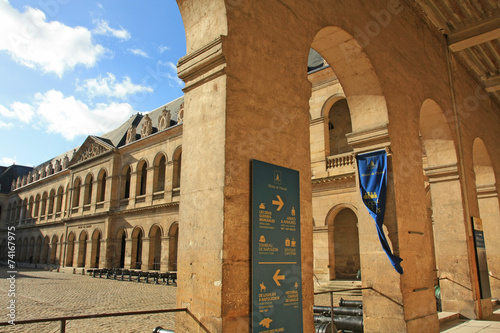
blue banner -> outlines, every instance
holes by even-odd
[[[403,269],[400,264],[402,259],[394,255],[391,250],[383,230],[383,223],[385,210],[387,179],[387,155],[384,149],[379,151],[356,155],[360,182],[360,188],[362,199],[370,214],[376,223],[376,227],[379,239],[383,248],[397,272],[403,275]]]

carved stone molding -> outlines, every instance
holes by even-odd
[[[349,145],[353,147],[355,154],[367,152],[376,150],[383,149],[389,150],[390,144],[390,140],[387,125],[382,126],[357,132],[353,132],[346,135]]]
[[[153,130],[151,117],[150,119],[149,115],[145,115],[143,119],[144,119],[144,122],[142,126],[141,133],[141,138],[144,138],[152,134]]]
[[[435,183],[451,181],[458,180],[459,178],[458,167],[456,163],[454,164],[434,166],[424,168],[425,174],[428,178],[430,184]]]

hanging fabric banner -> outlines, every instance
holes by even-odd
[[[356,156],[358,167],[361,194],[363,202],[367,208],[370,214],[376,223],[376,227],[379,239],[383,248],[397,272],[403,275],[403,269],[400,264],[402,259],[394,255],[391,250],[383,230],[383,223],[385,210],[387,179],[387,155],[385,150],[378,151],[362,154]]]

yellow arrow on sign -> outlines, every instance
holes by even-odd
[[[274,273],[273,279],[277,285],[277,286],[281,286],[280,282],[278,281],[283,280],[285,279],[285,276],[283,275],[279,275],[280,269],[278,269],[275,274]]]
[[[272,203],[273,205],[277,205],[278,207],[277,206],[277,211],[280,211],[284,204],[284,203],[279,195],[276,195],[278,199],[279,200],[273,200]]]

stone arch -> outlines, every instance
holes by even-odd
[[[57,235],[54,234],[51,241],[51,248],[49,264],[59,264],[57,256],[58,244],[58,239]]]
[[[81,180],[80,177],[78,177],[74,180],[73,187],[73,195],[72,206],[73,208],[78,207],[79,207],[80,203],[81,184]]]
[[[99,171],[97,181],[98,181],[97,196],[97,202],[101,202],[105,201],[106,195],[106,188],[107,174],[107,170],[103,168]]]
[[[48,208],[47,215],[50,215],[54,213],[54,207],[56,195],[55,189],[51,189],[49,195]]]
[[[141,159],[137,164],[137,175],[136,192],[136,196],[144,195],[147,193],[148,171],[148,161],[145,159]]]
[[[38,264],[40,263],[41,256],[42,252],[43,244],[43,240],[41,236],[38,236],[35,244],[34,251],[34,258],[33,263]]]
[[[464,213],[462,191],[458,170],[456,145],[450,125],[441,107],[433,99],[426,99],[422,104],[419,117],[420,140],[422,144],[421,157],[418,161],[409,159],[408,163],[421,163],[424,171],[425,181],[422,186],[426,187],[427,194],[430,198],[430,207],[427,203],[427,210],[430,217],[427,224],[422,226],[422,232],[431,234],[430,241],[434,243],[434,251],[436,272],[435,279],[440,283],[442,311],[469,311],[464,308],[463,303],[474,298],[474,286],[471,277],[476,274],[475,269],[470,264],[470,256],[467,231],[469,221],[464,220]],[[457,288],[456,284],[448,280],[437,280],[444,276],[453,276],[453,281],[461,281],[463,288]],[[453,251],[449,251],[450,244],[454,244]],[[467,316],[471,315],[463,313]]]
[[[47,235],[46,235],[43,240],[43,242],[41,254],[40,263],[44,264],[48,264],[50,261],[50,251],[51,253],[50,244],[50,237]]]
[[[77,267],[86,267],[87,249],[88,235],[87,233],[84,229],[80,234],[78,240],[79,245],[78,248],[78,252]]]
[[[150,228],[149,235],[149,258],[148,269],[153,270],[160,270],[161,266],[162,248],[162,241],[163,231],[161,225],[155,224]]]
[[[39,193],[37,193],[35,197],[35,206],[34,210],[33,217],[39,217],[40,215],[40,199],[41,197]]]
[[[347,135],[352,132],[352,123],[351,123],[349,107],[347,103],[347,99],[343,98],[336,101],[331,107],[328,113],[328,120],[329,140],[327,145],[327,152],[331,155],[336,155],[354,151],[353,149],[348,143]]]
[[[33,215],[34,203],[34,197],[32,196],[29,197],[28,206],[28,213],[27,218],[30,219],[34,217]]]
[[[29,241],[29,246],[27,262],[31,264],[32,263],[34,263],[35,247],[36,243],[35,242],[35,238],[32,236]]]
[[[143,240],[143,238],[145,234],[141,226],[136,226],[133,230],[131,235],[132,237],[132,255],[131,268],[136,269],[141,269],[142,263]]]
[[[121,198],[123,199],[127,199],[130,197],[131,183],[131,179],[132,167],[129,165],[125,165],[122,170],[121,177]]]
[[[116,234],[115,241],[117,245],[115,249],[116,267],[120,268],[124,268],[125,266],[126,250],[127,238],[127,234],[126,229],[122,228],[120,228],[117,232]]]
[[[45,216],[47,212],[47,204],[48,194],[45,190],[42,195],[40,211],[40,216]]]
[[[310,46],[323,57],[330,65],[342,86],[349,106],[353,132],[361,132],[368,129],[386,126],[388,122],[387,106],[380,82],[374,70],[370,60],[362,47],[356,39],[350,34],[340,27],[331,26],[323,28],[317,32]],[[364,120],[368,118],[372,120],[369,123]]]
[[[168,270],[171,271],[177,271],[177,266],[178,248],[179,226],[178,222],[174,222],[170,227],[168,235],[169,237],[169,251]]]
[[[85,180],[84,193],[84,205],[89,205],[92,203],[93,185],[94,181],[94,177],[92,173],[88,173],[86,176]]]
[[[67,238],[67,248],[66,261],[65,266],[73,266],[74,261],[75,245],[76,237],[74,232],[70,232]]]
[[[500,297],[500,240],[498,236],[500,235],[500,210],[495,173],[491,159],[485,144],[481,138],[475,138],[473,145],[473,162],[477,197],[480,217],[482,221],[486,250],[487,265],[490,272],[489,279],[492,299]]]
[[[163,152],[159,152],[156,156],[154,160],[154,175],[153,182],[154,192],[158,192],[163,191],[165,190],[166,174],[167,156]]]
[[[181,170],[182,146],[178,146],[174,152],[172,160],[173,160],[173,170],[172,183],[173,189],[177,189],[180,188],[181,174]]]
[[[56,198],[56,207],[55,212],[57,213],[61,213],[62,210],[63,198],[64,189],[63,186],[59,186],[57,191]]]
[[[343,99],[347,99],[346,98],[345,94],[337,93],[327,98],[327,99],[324,103],[321,109],[321,113],[320,116],[323,117],[328,117],[330,110],[335,103]]]
[[[101,256],[101,247],[102,233],[100,229],[96,228],[92,234],[91,257],[90,267],[97,268],[99,268],[100,260],[103,259],[99,256]]]
[[[361,268],[360,263],[359,237],[357,211],[356,207],[349,204],[338,204],[331,209],[327,215],[325,223],[328,227],[328,250],[329,264],[330,280],[346,278],[354,279]]]

